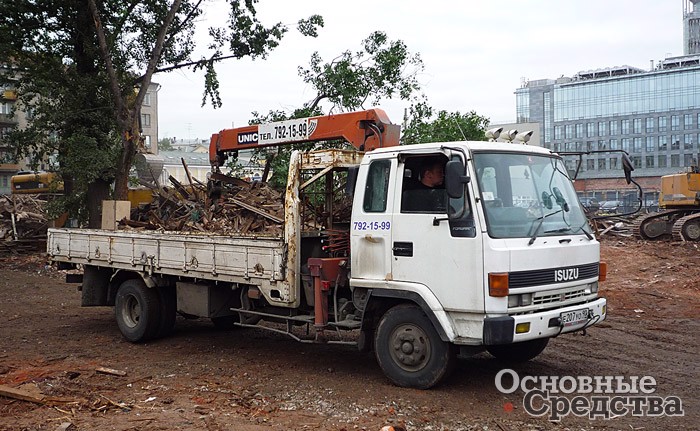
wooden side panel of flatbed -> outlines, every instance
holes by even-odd
[[[262,237],[252,238],[188,234],[173,232],[144,232],[79,229],[49,229],[47,241],[47,252],[51,260],[144,272],[151,274],[163,274],[210,280],[257,284],[285,280],[285,245],[283,239]]]

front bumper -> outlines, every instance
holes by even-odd
[[[603,321],[606,316],[606,298],[599,298],[594,301],[536,313],[508,316],[487,317],[484,321],[483,340],[485,345],[491,345],[508,344],[541,338],[546,338],[583,329]],[[559,318],[564,313],[582,309],[589,309],[589,317],[587,321],[568,326],[563,326]],[[522,333],[515,333],[520,324],[529,324],[529,330]]]

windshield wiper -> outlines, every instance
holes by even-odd
[[[532,245],[536,239],[537,237],[537,233],[541,227],[545,219],[546,218],[550,216],[555,215],[562,212],[564,210],[562,209],[549,213],[545,214],[539,217],[532,222],[539,221],[539,223],[528,243],[528,246]]]
[[[564,227],[560,228],[546,231],[543,233],[562,233],[572,231],[572,228],[568,227]]]
[[[545,231],[545,233],[559,233],[570,232],[574,232],[574,230],[570,227],[562,227],[562,228]],[[576,232],[582,232],[586,235],[587,239],[592,240],[593,236],[586,231],[586,230],[581,227],[580,227],[578,228],[577,228]]]

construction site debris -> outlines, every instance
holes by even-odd
[[[118,376],[122,377],[127,375],[127,372],[122,370],[118,370],[104,367],[98,367],[94,370],[98,373],[111,375]]]
[[[249,235],[280,236],[283,232],[282,224],[284,220],[283,195],[265,183],[255,182],[251,183],[220,174],[216,176],[219,185],[209,188],[188,179],[189,185],[184,185],[171,176],[170,180],[172,187],[153,188],[153,203],[142,205],[132,211],[131,220],[122,220],[120,228],[127,229],[155,229],[169,231],[184,231],[205,232],[226,235]]]
[[[48,225],[48,220],[45,212],[46,202],[37,195],[5,195],[0,197],[0,250],[16,253],[24,251],[32,251],[44,247]]]
[[[607,236],[626,237],[633,237],[633,230],[632,225],[637,216],[636,214],[631,216],[627,216],[611,217],[599,219],[591,219],[591,224],[597,237]]]
[[[284,195],[267,184],[259,181],[251,182],[217,173],[212,175],[215,186],[206,186],[190,178],[187,186],[170,176],[171,187],[152,188],[153,202],[141,205],[132,211],[130,220],[124,219],[120,221],[119,229],[177,231],[184,232],[198,232],[225,235],[283,236],[284,210]],[[303,231],[321,230],[328,215],[314,205],[308,199],[304,201],[301,222]],[[347,214],[349,219],[351,201],[348,199],[336,205],[333,210],[335,216]]]

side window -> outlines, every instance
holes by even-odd
[[[391,166],[391,161],[387,160],[372,161],[369,167],[367,182],[365,189],[363,208],[365,212],[385,212],[387,205],[387,201],[389,182],[389,178]]]
[[[406,159],[404,169],[404,175],[402,189],[401,212],[406,213],[429,213],[446,214],[447,195],[444,186],[444,170],[447,159],[443,154],[435,154],[423,156],[414,156]]]

